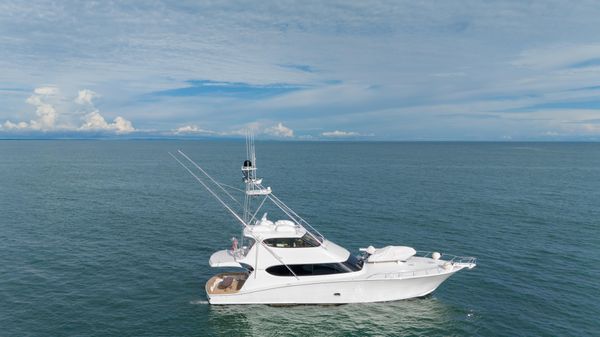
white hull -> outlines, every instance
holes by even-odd
[[[274,286],[266,289],[258,289],[250,291],[241,290],[237,293],[225,294],[211,294],[207,291],[210,304],[318,304],[339,304],[394,301],[425,296],[437,289],[441,284],[457,270],[441,274],[408,278],[388,278],[339,280],[313,282],[309,281],[300,281],[278,286]]]

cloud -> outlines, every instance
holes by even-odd
[[[89,104],[88,105],[94,104],[92,102],[93,98],[99,96],[94,92],[92,91],[87,89],[83,89],[78,92],[78,96],[75,100],[75,103],[83,105]]]
[[[321,135],[321,136],[326,137],[353,137],[360,136],[360,134],[356,132],[348,131],[343,131],[337,130],[333,131],[322,132]]]
[[[99,96],[94,92],[87,89],[83,89],[78,92],[78,97],[73,101],[77,104],[82,105],[91,110],[83,118],[83,123],[78,130],[87,131],[91,130],[96,131],[113,131],[117,133],[129,133],[135,131],[135,129],[130,121],[120,116],[117,116],[112,123],[107,123],[105,119],[94,106],[93,102],[93,98]]]
[[[87,89],[80,90],[77,97],[72,101],[80,108],[78,109],[64,105],[62,113],[55,107],[56,103],[65,100],[60,95],[59,89],[54,86],[48,86],[35,88],[32,95],[26,99],[26,103],[35,106],[37,119],[33,119],[28,122],[14,122],[7,120],[2,125],[2,129],[9,131],[31,131],[38,132],[67,131],[103,131],[114,132],[119,134],[133,132],[135,129],[130,121],[120,116],[118,116],[109,124],[96,108],[93,103],[93,98],[99,96],[94,92]],[[79,121],[73,120],[73,117],[79,118]]]
[[[287,138],[294,137],[294,131],[291,129],[285,126],[280,122],[277,125],[264,129],[263,133],[269,135],[275,136],[278,137],[283,137]]]
[[[173,89],[163,90],[148,94],[148,97],[159,97],[164,96],[179,97],[194,96],[227,97],[245,99],[260,99],[279,95],[303,89],[303,87],[296,85],[283,84],[261,85],[257,85],[246,83],[220,82],[205,80],[189,80],[184,87]]]
[[[26,122],[12,123],[12,122],[7,120],[2,126],[6,129],[9,130],[13,130],[24,129],[28,128],[28,124]]]
[[[294,132],[290,127],[285,126],[281,121],[274,125],[268,122],[264,121],[255,121],[253,122],[247,123],[242,126],[232,130],[227,131],[217,132],[217,134],[224,136],[245,136],[249,132],[253,133],[256,137],[261,135],[280,138],[294,138]]]
[[[230,130],[223,130],[217,131],[200,128],[197,124],[187,124],[171,130],[171,134],[184,136],[187,135],[193,135],[202,134],[212,136],[223,136],[227,137],[236,136],[246,136],[249,131],[256,136],[264,136],[282,138],[294,138],[294,131],[280,122],[276,124],[272,124],[264,121],[254,121],[242,125]]]
[[[58,88],[51,86],[47,86],[49,87],[43,87],[35,88],[34,90],[34,94],[39,95],[50,96],[57,95],[59,91],[58,92]]]
[[[119,116],[114,119],[112,123],[107,123],[103,116],[97,111],[93,111],[85,115],[84,119],[84,123],[79,128],[79,130],[86,131],[114,131],[117,133],[127,133],[136,131],[131,122]]]
[[[132,122],[120,116],[117,116],[111,125],[114,125],[114,128],[117,132],[122,133],[132,132],[136,130],[135,129],[132,124]]]
[[[32,120],[28,123],[24,122],[13,123],[7,120],[4,124],[5,128],[10,130],[19,129],[27,129],[47,131],[55,128],[55,124],[58,116],[56,109],[54,107],[52,102],[54,98],[58,93],[58,88],[51,86],[35,88],[33,95],[27,98],[26,103],[27,103],[36,107],[36,113],[37,119]]]
[[[172,131],[176,134],[217,134],[217,132],[200,128],[196,125],[185,125],[173,130]]]
[[[295,139],[302,135],[301,130],[315,130],[312,136],[337,138],[334,130],[330,136],[319,135],[324,130],[348,129],[361,134],[370,129],[386,139],[427,138],[494,139],[518,130],[521,135],[538,135],[548,128],[548,122],[533,118],[536,112],[518,108],[598,98],[599,90],[574,91],[578,88],[598,86],[600,51],[598,40],[600,8],[595,1],[580,2],[577,6],[555,0],[546,6],[526,1],[469,2],[468,7],[454,2],[350,2],[342,0],[276,6],[269,2],[257,2],[245,7],[233,2],[191,2],[184,5],[160,0],[140,6],[118,2],[80,3],[64,0],[59,7],[54,2],[34,1],[1,6],[0,63],[1,75],[0,116],[3,130],[81,128],[92,129],[129,130],[125,122],[107,117],[113,111],[134,122],[137,128],[153,127],[160,134],[174,132],[185,124],[207,126],[224,134],[251,121],[264,121],[260,130],[276,127],[279,120],[293,126]],[[90,107],[99,98],[86,90],[75,97],[62,97],[57,88],[74,93],[80,82],[104,96],[100,111]],[[556,123],[575,120],[571,111],[551,116]],[[530,118],[506,123],[516,112]],[[30,90],[50,79],[63,82]],[[33,109],[27,110],[23,101],[32,94]],[[443,115],[462,114],[447,123]],[[583,135],[593,126],[572,131]],[[180,132],[198,133],[192,128]],[[271,133],[287,134],[274,128]],[[482,119],[487,114],[495,118]]]
[[[583,68],[597,64],[600,54],[600,44],[576,44],[570,43],[568,44],[561,44],[544,47],[545,48],[529,49],[521,52],[518,58],[511,63],[517,66],[526,67],[537,69],[548,69],[565,67],[578,68]]]

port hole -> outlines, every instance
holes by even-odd
[[[334,293],[334,296],[340,296],[340,293]]]

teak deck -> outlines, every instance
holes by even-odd
[[[218,274],[209,279],[206,285],[206,289],[209,294],[221,294],[236,293],[241,289],[247,278],[248,274],[241,272],[232,272],[230,273],[224,273]]]

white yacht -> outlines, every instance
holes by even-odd
[[[418,252],[407,246],[368,247],[359,249],[360,255],[354,256],[346,249],[325,238],[306,221],[274,195],[270,187],[265,187],[256,175],[256,161],[253,138],[249,137],[247,141],[247,158],[241,167],[245,189],[238,189],[218,182],[182,151],[172,156],[230,212],[243,228],[240,240],[233,239],[231,248],[215,252],[208,261],[211,267],[235,267],[240,271],[219,273],[208,280],[205,286],[209,304],[279,304],[283,305],[304,304],[335,304],[392,301],[424,296],[432,292],[451,275],[465,268],[472,269],[477,265],[474,257],[459,257],[433,252]],[[267,214],[257,217],[268,201],[279,209],[286,218],[275,221],[268,219]],[[237,190],[244,194],[243,206],[228,190]],[[239,214],[224,200],[231,200],[240,204],[243,214]]]

